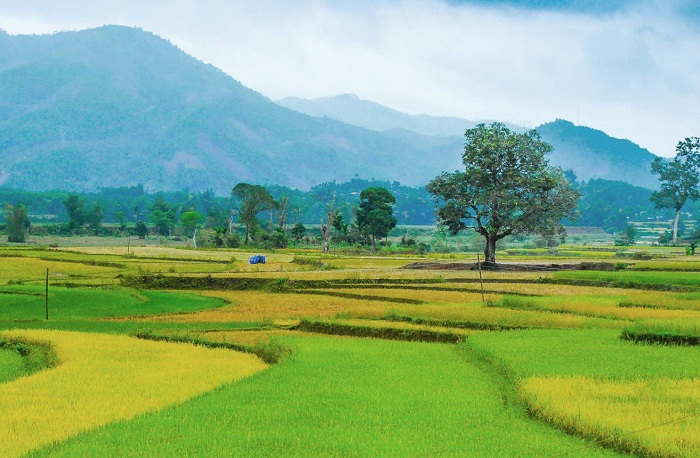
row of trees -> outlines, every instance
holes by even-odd
[[[97,192],[87,193],[56,191],[25,191],[0,187],[0,202],[15,205],[24,205],[35,223],[47,224],[69,222],[69,217],[64,202],[71,194],[75,194],[85,202],[85,209],[89,209],[97,202],[103,212],[103,223],[133,224],[139,220],[150,221],[149,213],[157,199],[162,199],[175,209],[178,214],[186,209],[194,209],[207,217],[216,213],[224,226],[233,206],[232,195],[218,196],[211,191],[191,191],[187,189],[153,192],[141,185],[116,188],[104,188]],[[424,187],[409,187],[395,181],[353,179],[342,183],[333,181],[319,184],[308,190],[302,190],[276,185],[265,185],[266,190],[276,199],[286,196],[289,202],[288,223],[316,224],[320,219],[325,217],[325,206],[316,196],[328,196],[334,193],[339,203],[339,210],[347,221],[351,218],[351,209],[359,204],[359,195],[361,191],[370,187],[383,187],[390,191],[397,199],[394,209],[399,224],[410,225],[433,225],[435,220],[430,196]]]
[[[355,222],[346,222],[339,210],[338,202],[334,193],[328,196],[315,196],[326,208],[325,218],[320,221],[324,252],[328,252],[330,248],[330,240],[333,228],[338,233],[347,235],[353,223],[359,234],[370,238],[373,251],[376,251],[376,239],[386,237],[395,226],[397,222],[394,212],[395,197],[386,189],[381,187],[373,187],[361,191],[359,205],[355,212],[356,218]],[[288,196],[283,196],[277,201],[263,186],[244,183],[239,183],[232,189],[232,193],[238,205],[231,214],[238,213],[240,222],[245,228],[244,245],[249,243],[251,235],[259,231],[260,225],[257,215],[267,212],[269,216],[269,232],[275,232],[278,237],[283,237],[290,208]],[[297,222],[292,229],[292,237],[297,238],[305,232],[303,224]]]
[[[238,237],[234,230],[234,223],[238,222],[244,229],[244,244],[267,242],[276,247],[285,247],[290,237],[298,242],[307,234],[306,226],[298,222],[287,232],[287,223],[290,212],[295,210],[286,195],[276,199],[262,186],[239,182],[232,190],[233,207],[228,213],[227,224],[222,224],[221,211],[209,213],[207,217],[192,207],[188,209],[177,209],[159,197],[148,210],[148,218],[159,235],[170,236],[179,221],[179,232],[191,239],[196,249],[199,229],[206,227],[210,229],[210,243],[215,246],[239,246]],[[334,229],[336,238],[358,243],[367,240],[376,252],[377,239],[386,237],[396,225],[397,221],[394,212],[395,197],[386,188],[372,187],[361,191],[359,206],[351,213],[356,216],[354,221],[346,221],[341,213],[339,204],[334,192],[329,196],[316,196],[326,209],[325,219],[320,221],[324,251],[329,251],[331,234]],[[83,231],[99,232],[102,227],[103,213],[98,203],[87,205],[77,194],[71,194],[62,202],[70,219],[64,229],[71,233]],[[7,205],[5,210],[9,242],[24,242],[31,224],[24,206]],[[149,234],[149,228],[143,220],[139,220],[128,231],[124,215],[119,215],[120,230],[144,238]],[[261,228],[266,225],[257,218],[262,214],[269,216],[267,231]]]

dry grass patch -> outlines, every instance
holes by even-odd
[[[410,323],[384,320],[350,319],[339,319],[332,322],[350,326],[363,326],[377,328],[384,328],[427,331],[441,333],[450,333],[462,336],[473,334],[480,331],[456,328],[416,324]]]
[[[328,291],[332,293],[338,292],[368,296],[385,297],[425,301],[425,302],[448,303],[456,304],[461,303],[480,303],[482,299],[480,293],[453,291],[422,289],[379,288],[349,288],[347,289],[337,288]]]
[[[629,289],[612,288],[585,286],[580,286],[539,283],[504,283],[494,282],[485,284],[485,290],[492,290],[522,294],[544,296],[573,296],[594,295],[612,297],[624,297],[630,293]]]
[[[93,429],[119,419],[127,419],[180,402],[226,383],[246,377],[267,367],[265,363],[252,355],[223,350],[214,350],[183,344],[171,344],[147,341],[121,336],[54,331],[23,330],[19,331],[3,331],[2,335],[51,342],[61,362],[58,367],[0,385],[0,446],[3,456],[18,456],[45,445],[61,441],[87,430]]]
[[[700,311],[700,293],[695,292],[689,293],[676,293],[653,291],[636,291],[629,292],[621,303],[626,306],[651,307],[655,307],[665,309],[689,310]]]
[[[535,415],[570,432],[603,441],[608,445],[648,456],[671,457],[700,457],[700,379],[676,379],[662,378],[628,381],[598,380],[588,377],[576,376],[572,377],[533,377],[520,382],[520,388],[524,401]]]
[[[147,321],[190,322],[226,322],[237,321],[250,322],[272,320],[299,319],[305,317],[331,317],[358,306],[369,307],[385,310],[394,304],[377,301],[352,299],[317,295],[268,293],[260,291],[202,291],[198,294],[210,297],[221,298],[234,303],[232,305],[216,309],[186,314],[174,314],[148,318]]]
[[[297,335],[306,335],[308,334],[297,331],[281,330],[277,329],[275,330],[223,331],[212,331],[196,332],[190,333],[200,337],[205,340],[215,342],[234,343],[253,347],[259,344],[268,342],[272,339],[282,336]]]
[[[479,305],[411,305],[393,304],[384,308],[358,306],[347,310],[346,315],[351,318],[359,318],[380,319],[390,315],[402,316],[414,318],[428,318],[440,321],[465,322],[507,327],[540,328],[605,328],[620,329],[632,323],[628,321],[615,321],[599,318],[542,311],[515,310],[492,307],[483,307]]]
[[[602,317],[629,320],[652,319],[675,319],[680,320],[698,317],[698,313],[693,311],[675,310],[666,310],[650,308],[620,307],[618,298],[603,296],[583,296],[541,297],[526,298],[517,296],[507,296],[496,305],[507,308],[523,310],[540,310]]]

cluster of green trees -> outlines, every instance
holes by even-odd
[[[340,205],[334,192],[327,196],[319,195],[315,197],[323,204],[326,210],[325,219],[320,219],[320,230],[324,252],[329,252],[331,237],[337,242],[364,244],[368,238],[371,242],[372,250],[376,251],[376,240],[387,236],[397,223],[394,213],[395,197],[384,187],[371,187],[361,191],[359,206],[353,208],[354,220],[345,220],[340,210]],[[287,234],[286,224],[290,209],[290,200],[288,196],[282,196],[277,200],[263,186],[244,183],[239,183],[233,188],[232,193],[236,204],[233,214],[239,214],[239,220],[245,229],[244,245],[251,240],[257,243],[271,242],[275,246],[281,247],[287,245],[290,237],[298,243],[306,234],[306,227],[298,220]],[[268,231],[263,231],[258,216],[262,213],[269,213]]]
[[[54,234],[134,235],[145,239],[149,234],[167,237],[184,236],[191,240],[196,249],[198,242],[217,247],[237,247],[242,244],[273,248],[285,247],[291,243],[309,242],[307,227],[297,219],[292,226],[288,224],[292,213],[299,214],[299,209],[292,204],[288,195],[276,199],[265,187],[246,183],[239,183],[232,190],[227,213],[218,207],[209,207],[206,214],[199,212],[194,204],[185,208],[172,205],[158,195],[150,206],[142,210],[134,207],[134,217],[144,217],[128,225],[125,212],[116,212],[115,217],[117,224],[104,227],[104,214],[98,202],[88,203],[78,194],[69,194],[62,202],[68,219],[65,223],[50,225]],[[397,223],[394,206],[397,200],[390,191],[382,187],[370,187],[360,192],[358,205],[350,208],[351,217],[345,217],[341,210],[350,206],[347,202],[340,202],[334,190],[330,196],[316,195],[316,199],[323,204],[326,210],[325,219],[320,219],[320,237],[327,252],[331,241],[336,243],[369,244],[376,250],[377,239],[385,238]],[[15,206],[8,204],[5,209],[6,228],[10,242],[25,242],[31,224],[25,205]],[[243,241],[237,231],[238,225],[243,228]]]
[[[117,188],[105,188],[96,193],[72,193],[61,191],[34,192],[0,188],[0,202],[15,205],[24,205],[35,223],[64,223],[70,219],[63,202],[72,194],[78,195],[85,203],[85,209],[97,202],[103,211],[103,222],[109,224],[134,223],[140,220],[148,221],[150,208],[161,198],[180,215],[183,211],[192,208],[204,215],[206,219],[217,219],[221,225],[226,225],[234,204],[232,195],[218,196],[211,191],[191,192],[185,189],[180,191],[152,193],[142,185]],[[383,187],[390,191],[397,201],[394,207],[398,225],[432,225],[435,221],[434,211],[430,196],[424,187],[414,187],[404,186],[399,183],[379,180],[363,180],[357,178],[344,183],[330,182],[320,184],[306,191],[275,185],[265,185],[266,190],[276,199],[286,196],[289,202],[288,221],[293,223],[316,224],[326,216],[326,207],[318,197],[335,194],[338,204],[338,210],[347,222],[352,216],[352,208],[358,205],[360,191],[372,187]]]

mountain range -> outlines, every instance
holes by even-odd
[[[346,181],[355,177],[393,180],[409,185],[423,185],[444,170],[459,169],[463,130],[475,123],[457,118],[405,115],[377,104],[346,96],[332,98],[345,104],[341,109],[302,113],[301,107],[288,108],[290,99],[279,104],[248,88],[216,68],[191,57],[167,41],[143,30],[119,26],[106,26],[95,29],[35,36],[10,35],[0,31],[0,185],[25,190],[56,189],[89,192],[105,187],[143,185],[151,191],[189,188],[194,191],[210,189],[225,196],[238,181],[306,188],[331,180]],[[611,138],[601,132],[560,121],[539,126],[544,138],[556,147],[551,163],[575,170],[580,178],[600,177],[624,180],[643,186],[655,186],[647,164],[655,157],[632,143]],[[378,113],[399,113],[381,121]],[[354,119],[342,118],[342,114],[353,113]]]
[[[658,178],[650,174],[650,165],[656,156],[630,141],[611,137],[601,131],[583,126],[577,126],[568,121],[559,119],[536,127],[543,139],[553,146],[554,150],[549,159],[551,164],[576,173],[578,179],[586,181],[593,178],[625,181],[638,186],[653,188],[658,187]],[[453,117],[441,117],[425,115],[414,115],[403,113],[370,101],[363,100],[353,94],[343,94],[338,96],[307,99],[288,97],[277,101],[282,105],[312,116],[322,116],[385,133],[407,142],[436,150],[440,148],[459,153],[463,147],[463,132],[479,123],[492,123],[487,120],[475,121]],[[525,131],[526,127],[505,123],[513,131]]]

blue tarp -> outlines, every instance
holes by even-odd
[[[253,255],[255,256],[251,256],[249,262],[251,264],[257,264],[261,263],[264,264],[266,263],[266,257],[262,255]]]

